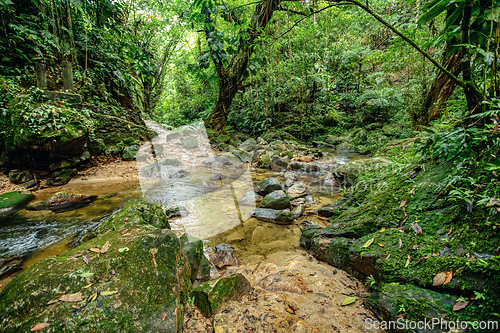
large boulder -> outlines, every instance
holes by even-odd
[[[245,150],[237,149],[230,152],[235,156],[236,156],[246,163],[251,163],[253,159],[253,155]]]
[[[290,208],[290,197],[282,190],[278,190],[270,193],[265,196],[260,204],[259,208],[268,208],[272,209],[279,210]]]
[[[259,148],[259,146],[256,140],[252,138],[251,138],[240,144],[238,148],[241,150],[246,151],[246,152],[253,151]]]
[[[20,184],[25,183],[35,178],[31,170],[13,170],[9,172],[8,176],[11,182],[15,184]]]
[[[295,171],[305,172],[309,173],[316,172],[320,171],[320,167],[318,165],[302,162],[294,162],[289,165],[289,169]]]
[[[15,191],[11,192],[0,194],[0,218],[4,217],[9,216],[19,210],[22,205],[28,202],[34,198],[34,195],[29,192],[24,192]]]
[[[255,187],[254,190],[258,195],[264,196],[274,191],[281,190],[282,190],[282,185],[277,179],[269,177],[271,178],[265,178],[258,182]]]
[[[3,332],[26,332],[36,327],[45,326],[44,332],[110,332],[114,331],[131,332],[181,332],[185,302],[191,285],[189,264],[176,235],[170,229],[160,229],[148,224],[138,223],[142,221],[155,221],[164,219],[164,215],[160,207],[155,208],[141,200],[129,204],[118,214],[111,218],[113,222],[105,221],[105,227],[99,229],[99,236],[62,255],[49,257],[35,264],[19,275],[3,289],[0,295],[0,315]]]

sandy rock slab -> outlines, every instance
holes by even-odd
[[[366,332],[365,319],[377,320],[375,316],[363,306],[363,299],[369,295],[361,282],[351,277],[345,272],[318,261],[305,252],[290,252],[290,255],[280,262],[254,265],[250,267],[241,266],[227,271],[227,273],[240,272],[251,282],[252,291],[246,295],[242,295],[240,299],[226,302],[212,318],[205,318],[193,307],[186,316],[184,326],[185,332],[210,332],[221,333],[244,332]],[[356,297],[356,302],[347,306],[341,306],[342,302],[348,295]],[[369,330],[375,332],[383,332],[375,330]]]

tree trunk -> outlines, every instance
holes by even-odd
[[[438,71],[432,84],[425,96],[425,100],[420,111],[412,114],[412,119],[413,125],[416,129],[427,126],[432,121],[437,119],[441,116],[441,112],[447,101],[453,92],[456,86],[452,79],[442,71]],[[454,38],[448,45],[444,53],[444,56],[442,64],[449,72],[456,76],[460,75],[461,67],[462,54],[460,50],[459,50],[449,55],[446,54],[450,51],[450,46],[458,43],[458,41]]]
[[[266,0],[256,5],[254,13],[251,20],[248,32],[250,36],[246,40],[242,40],[239,48],[225,68],[218,56],[208,44],[215,65],[219,80],[219,96],[215,107],[211,113],[205,121],[205,127],[211,128],[220,133],[224,128],[228,118],[231,104],[240,86],[250,58],[253,52],[256,39],[260,36],[270,20],[273,14],[277,9],[281,0]],[[214,37],[209,34],[215,31],[214,27],[210,26],[212,23],[210,11],[205,8],[204,11],[206,19],[204,23],[211,28],[205,28],[205,32],[207,41]]]

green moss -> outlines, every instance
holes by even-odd
[[[1,194],[0,195],[0,209],[4,209],[18,206],[30,201],[30,200],[34,198],[33,193],[32,195],[29,191],[28,193],[24,193],[17,191],[12,191],[14,192],[9,192]]]

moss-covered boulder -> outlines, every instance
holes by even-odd
[[[242,274],[236,273],[216,279],[208,281],[193,289],[191,294],[194,299],[194,303],[203,314],[207,317],[212,316],[223,302],[230,299],[236,299],[243,295],[251,290],[251,286],[247,279]]]
[[[54,172],[51,176],[51,177],[47,179],[46,184],[52,186],[59,186],[67,184],[72,178],[76,175],[77,171],[76,169],[65,169]]]
[[[270,193],[265,196],[261,202],[259,208],[268,208],[272,209],[279,210],[290,208],[290,197],[282,190],[278,190]]]
[[[134,145],[126,147],[123,149],[122,158],[122,159],[128,161],[135,160],[137,152],[138,152],[139,148],[139,146],[137,145]]]
[[[97,231],[101,232],[116,230],[124,226],[151,225],[160,228],[165,228],[170,229],[168,219],[162,208],[160,206],[146,202],[142,200],[135,200],[128,203],[118,212],[103,222]]]
[[[294,218],[294,214],[288,209],[281,210],[277,210],[265,208],[257,208],[250,211],[250,216],[260,220],[273,223],[286,225],[292,223]]]
[[[262,196],[264,196],[274,191],[281,190],[282,190],[282,186],[280,182],[277,179],[273,178],[264,178],[255,185],[254,191],[258,194]]]
[[[34,198],[34,195],[27,191],[26,192],[15,191],[11,192],[0,194],[0,218],[8,216],[12,214],[18,210],[22,205],[28,202]]]
[[[22,273],[6,286],[0,294],[0,317],[3,332],[26,332],[40,323],[50,324],[43,332],[178,332],[182,329],[184,306],[190,287],[190,267],[186,257],[182,251],[180,241],[171,230],[158,228],[141,222],[163,220],[162,216],[146,218],[146,215],[161,214],[161,208],[153,209],[153,205],[137,202],[129,204],[106,225],[117,229],[101,228],[99,236],[60,256],[52,256],[37,263]],[[151,207],[146,212],[142,209],[146,207]]]
[[[454,321],[457,317],[453,312],[453,306],[457,303],[457,298],[431,290],[427,290],[413,285],[403,285],[396,283],[384,284],[380,291],[372,293],[370,297],[365,300],[365,304],[375,313],[381,318],[387,321],[397,322],[398,318],[404,315],[405,320],[417,322],[426,320],[430,322],[433,320]],[[400,321],[405,322],[402,318]],[[430,330],[427,332],[434,332]]]
[[[203,248],[203,244],[202,240],[188,235],[184,235],[180,237],[181,247],[182,251],[186,256],[191,268],[191,282],[193,282],[197,279],[204,280],[208,278],[210,273],[210,263],[204,255]]]

